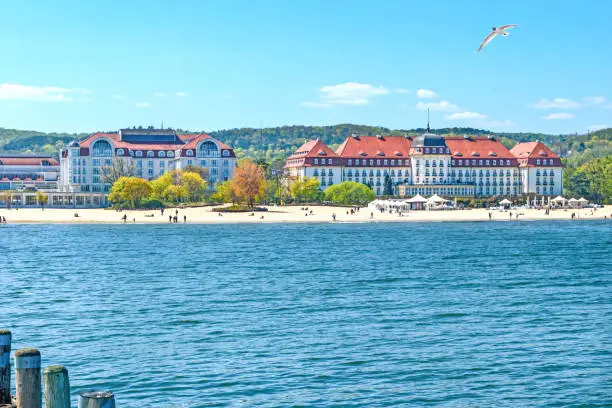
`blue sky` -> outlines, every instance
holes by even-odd
[[[433,127],[470,126],[502,131],[538,131],[550,133],[572,133],[612,125],[612,36],[609,31],[612,2],[606,0],[578,1],[441,1],[343,0],[105,1],[100,2],[0,0],[0,127],[50,131],[89,132],[138,125],[161,125],[197,130],[301,124],[310,125],[353,123],[402,128],[425,126],[427,106],[431,109]],[[481,53],[475,51],[493,26],[518,23],[508,37],[494,39]]]

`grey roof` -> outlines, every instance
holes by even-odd
[[[443,137],[432,133],[426,132],[425,134],[415,137],[412,143],[412,147],[446,147],[445,141]]]

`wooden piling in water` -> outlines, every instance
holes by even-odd
[[[46,408],[70,408],[70,389],[68,371],[64,366],[60,365],[46,367],[43,371],[43,385],[45,405]]]
[[[11,369],[10,362],[11,340],[11,331],[4,329],[0,329],[0,404],[11,404],[11,397],[10,393],[11,389]]]
[[[113,393],[109,391],[91,391],[87,392],[81,392],[79,395],[78,408],[115,408],[115,402]]]
[[[16,394],[17,408],[42,408],[41,371],[41,354],[36,348],[23,348],[15,351],[15,374]]]

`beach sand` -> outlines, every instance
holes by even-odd
[[[510,221],[510,212],[512,212],[512,221],[516,222],[516,213],[519,213],[518,221],[535,220],[570,220],[572,212],[577,213],[577,220],[607,219],[612,221],[612,205],[603,208],[593,209],[569,209],[551,210],[548,216],[544,210],[531,209],[506,211],[482,209],[443,211],[413,211],[405,213],[401,217],[397,214],[382,213],[374,211],[373,218],[369,209],[364,207],[354,215],[347,215],[347,207],[308,206],[309,211],[312,210],[313,214],[306,216],[306,212],[299,206],[269,206],[267,212],[256,212],[253,217],[246,213],[225,213],[221,216],[211,207],[205,207],[178,209],[178,224],[184,224],[183,216],[187,215],[187,223],[217,224],[232,223],[313,223],[332,222],[332,214],[336,213],[336,223],[387,222],[489,221],[489,212],[491,212],[493,221]],[[106,224],[123,223],[122,217],[127,213],[127,224],[159,223],[169,223],[169,214],[175,215],[175,208],[167,208],[162,216],[159,210],[130,210],[119,212],[109,209],[36,209],[12,209],[8,210],[3,208],[0,212],[0,216],[5,217],[8,223],[34,223],[57,224],[66,223],[79,224],[102,223]],[[145,216],[152,214],[152,218]],[[77,212],[79,217],[74,217]]]

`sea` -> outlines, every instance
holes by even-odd
[[[74,407],[80,391],[112,390],[119,408],[147,407],[612,407],[612,221],[585,221],[212,225],[0,225],[0,326],[13,332],[13,348],[36,347],[42,352],[43,366],[61,364],[68,368]]]

